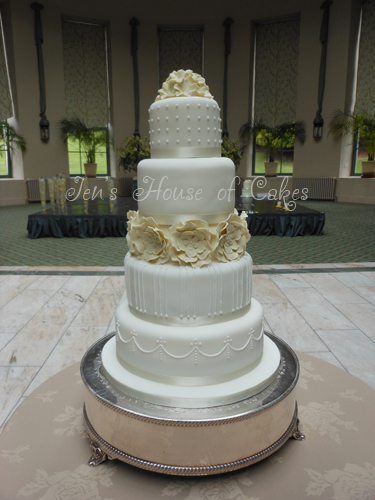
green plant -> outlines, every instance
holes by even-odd
[[[375,118],[364,111],[360,111],[356,113],[346,113],[338,109],[335,109],[332,119],[329,125],[329,131],[336,135],[344,133],[344,134],[353,133],[355,142],[358,140],[360,146],[364,147],[368,156],[368,160],[371,161],[375,159]]]
[[[147,136],[143,138],[137,135],[132,135],[125,138],[122,146],[116,149],[120,156],[119,162],[118,166],[122,168],[126,171],[130,171],[132,170],[136,171],[138,164],[141,160],[150,158],[150,149],[149,140]]]
[[[242,152],[254,137],[257,145],[267,150],[268,152],[270,162],[274,161],[276,153],[282,149],[285,149],[294,147],[295,140],[297,139],[304,143],[306,137],[304,121],[290,122],[291,123],[286,122],[274,127],[270,127],[262,122],[256,122],[252,120],[242,126],[239,133],[241,139],[243,143],[241,149]]]
[[[59,121],[59,126],[61,131],[65,136],[65,141],[70,140],[74,142],[78,141],[80,143],[81,149],[86,158],[86,163],[95,163],[96,154],[101,148],[106,147],[106,148],[112,145],[112,139],[105,128],[99,127],[87,127],[81,119],[76,117],[71,119],[64,118]]]
[[[222,141],[221,150],[221,155],[222,157],[226,157],[232,160],[235,165],[236,169],[239,167],[242,156],[240,152],[240,150],[237,142],[234,138],[231,142],[228,138],[229,137],[224,137]]]
[[[0,156],[4,154],[6,150],[14,152],[18,148],[22,154],[26,152],[27,148],[27,145],[24,137],[18,134],[13,126],[12,126],[5,120],[0,120]]]

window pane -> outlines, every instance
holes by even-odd
[[[106,152],[101,152],[103,153],[97,153],[96,155],[97,171],[97,175],[106,175],[107,173],[107,156]]]
[[[67,144],[68,147],[68,151],[79,151],[79,141],[71,140],[73,139],[68,139]]]
[[[357,174],[361,175],[362,173],[362,161],[366,161],[368,160],[368,156],[364,147],[359,147],[357,151],[357,159],[355,167],[355,174]]]
[[[266,151],[258,150],[257,150],[255,154],[255,166],[254,173],[257,174],[263,174],[265,173],[264,162],[267,161],[268,156]]]
[[[69,171],[70,175],[81,175],[83,172],[83,164],[81,167],[80,158],[80,154],[75,152],[69,152]]]
[[[0,176],[4,176],[8,175],[8,168],[6,160],[6,152],[4,151],[0,151]]]

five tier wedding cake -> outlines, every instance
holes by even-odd
[[[151,158],[138,164],[138,212],[128,212],[128,253],[125,258],[125,269],[127,300],[116,310],[116,335],[105,344],[102,354],[102,365],[105,376],[113,385],[130,396],[152,403],[168,406],[198,408],[227,404],[247,398],[261,391],[271,383],[278,371],[280,356],[278,348],[264,333],[262,306],[252,296],[252,259],[246,251],[246,244],[250,238],[244,213],[239,216],[234,207],[235,166],[230,159],[221,157],[221,128],[220,109],[210,93],[204,79],[191,71],[179,70],[169,76],[149,110]]]

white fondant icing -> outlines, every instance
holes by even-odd
[[[127,302],[121,303],[116,312],[117,346],[117,354],[122,363],[132,371],[137,370],[148,374],[148,379],[155,376],[174,377],[194,377],[195,385],[199,385],[200,378],[215,377],[230,377],[232,373],[242,369],[258,360],[263,350],[263,307],[253,298],[249,307],[232,315],[218,318],[211,324],[192,326],[186,324],[178,326],[177,321],[163,322],[146,320],[143,316],[134,313],[130,308]],[[157,343],[162,338],[163,344]],[[162,354],[162,363],[159,355]]]
[[[200,97],[176,97],[161,101],[151,105],[150,120],[157,119],[160,126],[157,132],[157,138],[154,130],[151,130],[150,138],[151,144],[151,157],[155,159],[158,158],[180,158],[181,156],[198,158],[209,157],[221,157],[221,149],[219,145],[213,145],[215,138],[218,142],[221,139],[220,132],[209,127],[200,131],[200,137],[198,137],[198,131],[202,116],[208,124],[212,116],[215,121],[219,118],[219,111],[218,107],[212,108],[205,106],[205,110],[202,115],[201,108],[197,105],[207,102],[213,103],[212,99]],[[189,107],[181,106],[178,110],[171,125],[169,125],[169,114],[168,103],[173,105],[175,101],[181,102],[182,98],[184,102],[188,101]],[[174,142],[177,138],[180,140],[180,146],[188,148],[182,156],[180,151],[174,150],[164,145],[167,134],[169,135],[169,139]],[[198,138],[202,140],[203,144],[207,144],[207,141],[212,142],[209,148],[198,145]],[[160,145],[152,142],[158,139],[162,140]]]
[[[160,224],[166,224],[170,225],[177,221],[185,222],[190,219],[199,218],[211,224],[223,221],[234,211],[235,199],[235,168],[231,159],[224,158],[194,158],[172,159],[150,159],[141,161],[138,166],[138,206],[140,214],[147,217],[152,217]]]
[[[225,377],[217,377],[216,382],[203,385],[198,387],[194,385],[184,386],[180,383],[169,384],[162,380],[151,380],[143,377],[125,368],[118,360],[116,353],[116,338],[111,339],[105,344],[102,354],[102,360],[104,372],[109,381],[118,388],[131,396],[151,403],[177,407],[202,408],[228,404],[252,397],[261,392],[273,382],[280,363],[280,354],[278,348],[268,337],[264,337],[264,350],[256,365],[249,365],[247,370],[236,372],[235,377],[225,381]]]
[[[156,316],[160,318],[179,318],[179,324],[183,324],[188,320],[189,325],[194,319],[194,325],[207,324],[213,317],[225,315],[242,309],[250,304],[252,293],[252,260],[249,254],[245,254],[240,260],[231,263],[213,262],[207,266],[198,269],[187,267],[181,267],[172,263],[161,265],[156,265],[142,261],[128,253],[125,258],[125,270],[127,297],[130,308],[144,315]]]

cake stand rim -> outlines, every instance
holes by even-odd
[[[278,341],[291,356],[295,365],[294,376],[292,381],[280,395],[266,403],[252,409],[246,408],[242,411],[227,415],[219,415],[215,417],[212,415],[199,415],[199,418],[186,418],[180,412],[178,416],[163,415],[163,416],[147,414],[144,407],[142,412],[129,408],[120,406],[100,395],[92,388],[85,374],[85,367],[89,355],[98,348],[99,344],[104,344],[115,335],[115,332],[111,332],[97,341],[87,350],[82,359],[80,370],[82,379],[87,389],[92,396],[102,404],[119,413],[138,420],[146,420],[157,424],[168,425],[191,426],[212,425],[226,423],[250,418],[261,413],[277,404],[288,396],[296,387],[299,377],[299,360],[292,348],[284,341],[271,332],[265,331],[264,333],[272,340]],[[194,410],[198,411],[207,408],[195,408],[193,409],[158,405],[142,400],[134,398],[122,392],[115,388],[108,381],[108,384],[118,393],[120,393],[131,400],[150,405],[149,408],[156,407],[167,410],[172,408],[178,410]],[[213,407],[209,407],[216,409],[229,407],[247,401],[247,398],[235,403],[230,403],[226,405],[220,405]],[[282,368],[281,364],[274,379],[268,387],[271,387],[275,380],[280,376]],[[260,394],[268,389],[266,387]],[[251,399],[258,395],[254,395]]]

